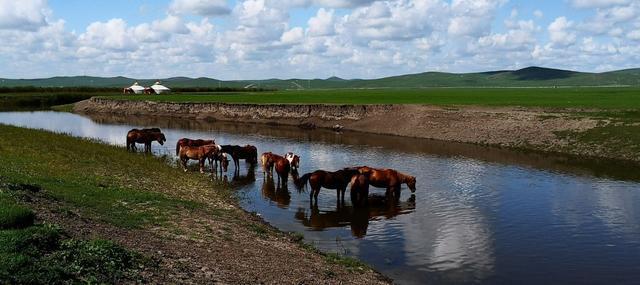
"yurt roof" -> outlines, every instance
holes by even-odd
[[[138,82],[135,82],[132,86],[128,87],[131,88],[133,90],[144,90],[144,87],[139,85]]]
[[[150,87],[157,90],[170,90],[170,89],[160,84],[160,82],[156,82],[155,84]]]

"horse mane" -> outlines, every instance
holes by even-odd
[[[402,181],[404,183],[409,178],[414,176],[409,175],[399,171],[395,170],[399,177]]]

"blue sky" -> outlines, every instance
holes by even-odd
[[[533,65],[587,71],[602,71],[640,67],[640,0],[566,0],[558,1],[480,0],[220,0],[113,1],[47,0],[0,0],[0,39],[6,44],[0,48],[0,78],[33,78],[63,75],[127,76],[141,78],[157,78],[175,76],[203,76],[226,79],[291,78],[323,78],[335,75],[346,78],[370,78],[428,71],[466,72],[521,68]]]

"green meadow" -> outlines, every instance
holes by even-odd
[[[633,109],[640,108],[640,88],[623,88],[603,87],[601,88],[435,88],[413,89],[346,89],[324,90],[290,90],[271,92],[237,93],[176,93],[165,95],[159,95],[109,96],[109,98],[121,100],[145,100],[163,102],[191,102],[195,103],[204,102],[273,104],[407,104],[452,105],[505,106],[539,107],[550,108],[585,108],[608,109]]]

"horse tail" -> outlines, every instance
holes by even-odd
[[[128,134],[126,140],[126,147],[128,152],[130,149],[130,144],[131,140]]]
[[[181,143],[180,145],[181,140],[178,140],[176,144],[176,156],[180,155],[179,154],[180,147]]]
[[[301,189],[306,185],[312,174],[313,173],[307,173],[305,174],[299,178],[294,180],[294,183],[296,187],[300,190]]]

